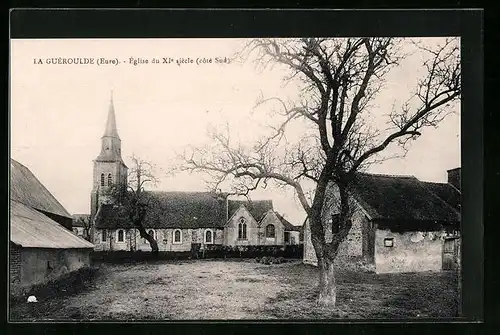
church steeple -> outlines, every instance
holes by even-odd
[[[93,179],[93,188],[91,194],[91,216],[94,217],[100,205],[104,203],[112,203],[118,201],[114,196],[108,192],[111,186],[127,186],[127,181],[128,169],[123,160],[121,154],[121,140],[118,134],[116,122],[116,118],[112,91],[109,104],[107,119],[104,133],[101,139],[101,150],[99,156],[94,160]]]
[[[113,91],[111,91],[110,101],[109,105],[107,121],[105,131],[103,137],[114,137],[120,139],[118,133],[116,125],[116,119],[114,106],[113,97]]]
[[[116,123],[116,118],[112,92],[111,92],[106,125],[104,134],[101,139],[102,143],[101,153],[96,160],[99,161],[105,161],[109,162],[114,161],[123,162],[121,155],[121,140],[118,134]]]

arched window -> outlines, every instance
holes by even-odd
[[[118,234],[117,239],[118,242],[124,242],[124,231],[122,230],[118,230]]]
[[[274,238],[275,236],[275,229],[274,225],[270,224],[269,223],[266,227],[266,237],[270,238]]]
[[[101,174],[100,181],[101,186],[105,186],[105,178],[104,174]]]
[[[247,226],[246,221],[244,218],[240,218],[238,226],[238,238],[241,239],[247,239]]]
[[[173,243],[176,244],[181,244],[182,242],[182,231],[179,229],[175,229],[173,233]]]
[[[111,186],[112,184],[112,175],[110,174],[108,174],[107,181],[108,186]]]
[[[214,238],[212,230],[208,229],[205,232],[205,244],[212,244],[213,242],[213,236]]]

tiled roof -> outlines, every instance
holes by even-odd
[[[239,209],[241,205],[244,205],[245,207],[250,213],[258,223],[269,210],[273,210],[273,204],[271,200],[254,200],[250,201],[238,200],[228,200],[228,216],[229,218]]]
[[[17,201],[10,200],[10,240],[14,243],[23,247],[34,248],[54,248],[58,249],[79,248],[94,248],[93,244],[73,234],[59,224],[38,211],[31,208]]]
[[[371,217],[373,219],[412,221],[426,221],[455,223],[460,221],[460,214],[444,200],[440,198],[426,187],[425,183],[412,176],[398,176],[378,175],[361,173],[356,176],[355,183],[353,184],[354,196]]]
[[[15,160],[11,159],[10,198],[25,205],[45,212],[54,214],[71,219],[71,215],[35,176],[29,169]]]
[[[148,228],[223,228],[226,220],[225,205],[225,199],[211,192],[147,192],[146,194],[150,201],[150,205],[147,212],[143,225]],[[121,207],[112,205],[101,205],[96,215],[96,228],[126,228],[131,226],[125,209]]]

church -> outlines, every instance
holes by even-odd
[[[300,244],[300,227],[295,226],[274,210],[272,200],[239,201],[229,199],[228,194],[212,192],[183,192],[147,191],[147,196],[154,200],[150,202],[143,225],[146,230],[157,242],[159,251],[190,251],[193,244],[207,245],[213,244],[237,246],[242,245],[279,245]],[[92,239],[96,251],[126,250],[131,251],[150,251],[151,248],[147,240],[141,237],[139,231],[132,225],[119,201],[112,196],[110,190],[113,185],[127,186],[129,169],[122,159],[121,142],[118,132],[113,101],[111,97],[104,134],[101,140],[101,152],[94,161],[93,172],[93,187],[91,193],[90,216],[93,224]]]

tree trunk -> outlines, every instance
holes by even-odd
[[[335,275],[334,264],[333,260],[323,259],[317,261],[320,269],[320,273],[319,288],[320,289],[318,301],[319,305],[335,307],[336,301],[336,288]]]
[[[138,228],[141,237],[147,240],[151,247],[153,256],[154,255],[158,255],[159,251],[157,242],[156,241],[152,236],[147,233],[145,229],[144,229],[141,224]]]

